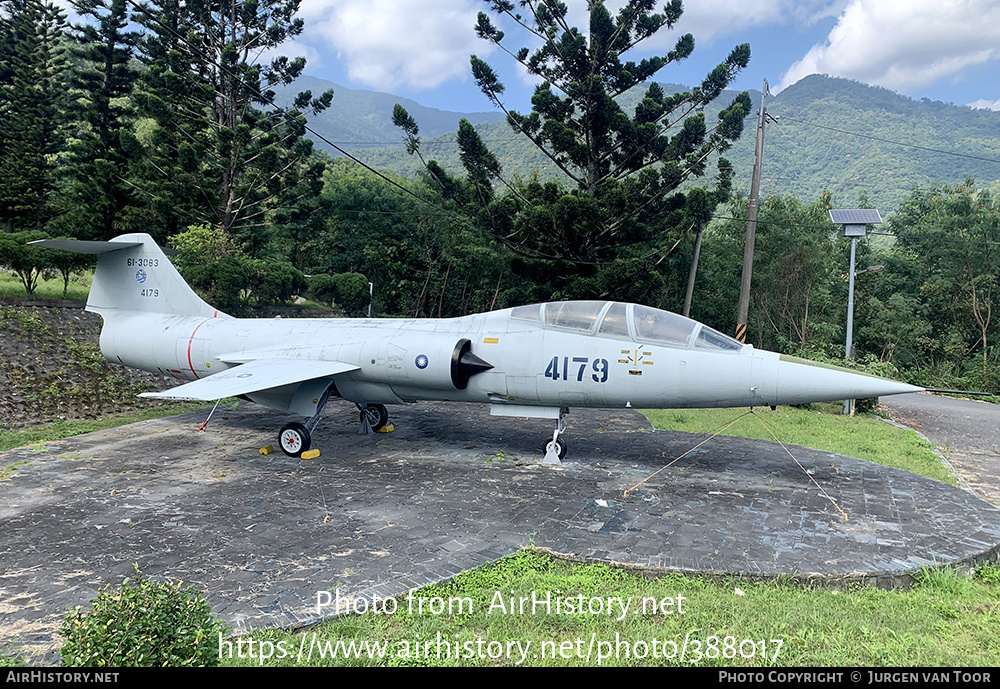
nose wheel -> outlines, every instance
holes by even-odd
[[[544,456],[542,460],[542,464],[558,464],[567,455],[567,443],[559,436],[566,428],[564,418],[568,412],[568,408],[562,408],[557,421],[557,425],[551,440],[547,441],[543,446]]]
[[[554,454],[559,461],[564,458],[568,449],[566,442],[560,438],[547,441],[542,448],[546,458],[549,458],[551,454]]]

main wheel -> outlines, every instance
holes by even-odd
[[[375,405],[368,405],[361,411],[362,421],[366,416],[373,431],[378,431],[386,425],[389,417],[388,412],[385,406],[380,403]]]
[[[559,438],[554,441],[555,445],[555,450],[558,457],[561,461],[565,456],[568,449],[567,445],[563,439]],[[546,455],[553,444],[553,440],[548,440],[543,446],[543,451]]]
[[[310,447],[310,435],[305,426],[299,423],[293,422],[284,426],[279,433],[279,444],[283,452],[287,455],[294,457],[298,457]]]

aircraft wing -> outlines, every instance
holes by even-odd
[[[358,366],[332,361],[323,361],[299,359],[258,359],[204,378],[160,392],[142,393],[142,397],[165,399],[181,399],[210,401],[331,376],[358,369]]]

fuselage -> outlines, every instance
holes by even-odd
[[[254,319],[187,317],[148,313],[121,313],[108,317],[101,339],[102,352],[110,361],[187,380],[200,379],[252,360],[263,358],[341,362],[358,368],[335,377],[336,393],[353,402],[392,404],[426,399],[551,407],[638,407],[661,408],[760,406],[837,399],[849,394],[868,397],[870,381],[892,382],[837,369],[862,386],[844,390],[843,382],[826,391],[820,374],[831,371],[744,345],[695,321],[671,313],[637,305],[608,302],[555,302],[448,319]],[[462,344],[493,367],[470,375],[462,388],[455,379],[454,357]]]

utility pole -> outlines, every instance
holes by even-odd
[[[762,161],[765,123],[768,117],[766,113],[765,102],[765,97],[769,95],[768,84],[765,78],[762,88],[756,136],[755,159],[750,193],[741,285],[739,301],[738,321],[736,331],[736,339],[745,344],[750,294],[757,214]]]
[[[693,294],[694,284],[696,277],[702,240],[703,228],[699,228],[697,232],[693,256],[689,272],[689,276],[682,315],[686,317],[690,317],[690,311]]]

